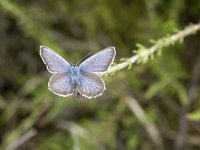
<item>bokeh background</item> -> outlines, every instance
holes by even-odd
[[[111,45],[116,47],[117,51],[115,63],[120,63],[123,58],[128,58],[134,55],[133,50],[137,49],[136,44],[140,43],[148,48],[153,45],[150,41],[155,40],[176,32],[193,23],[198,23],[200,15],[200,0],[96,0],[59,0],[55,1],[49,0],[36,0],[32,1],[20,0],[0,0],[0,143],[1,149],[14,150],[111,150],[195,150],[200,149],[200,90],[199,86],[200,52],[200,33],[187,37],[181,44],[177,43],[162,50],[160,55],[156,55],[145,63],[133,64],[131,69],[125,69],[104,77],[107,89],[103,96],[93,100],[85,101],[76,100],[70,97],[65,98],[54,95],[48,90],[47,85],[50,76],[39,55],[39,45],[47,45],[72,63],[83,61],[85,57]]]

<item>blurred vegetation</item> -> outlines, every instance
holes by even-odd
[[[200,1],[194,0],[169,0],[165,1],[159,0],[101,0],[97,1],[89,0],[59,0],[55,1],[43,0],[26,1],[22,0],[0,0],[0,127],[0,149],[36,150],[88,150],[92,149],[103,150],[173,150],[193,150],[200,149],[200,86],[200,36],[198,32],[179,43],[175,43],[171,46],[163,49],[159,54],[139,64],[135,64],[129,69],[122,70],[104,78],[107,88],[106,92],[99,98],[85,102],[68,97],[64,98],[56,96],[48,90],[47,85],[50,76],[39,55],[39,45],[45,45],[53,49],[72,63],[76,63],[91,52],[94,53],[104,48],[112,45],[116,47],[117,51],[115,63],[120,63],[121,58],[128,58],[134,55],[133,50],[140,48],[144,45],[148,47],[153,45],[152,41],[158,40],[182,29],[192,23],[198,23],[200,11]]]

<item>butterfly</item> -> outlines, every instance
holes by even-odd
[[[98,73],[105,72],[110,66],[114,60],[116,53],[115,47],[111,46],[104,49],[98,52],[90,57],[84,61],[79,65],[72,65],[63,58],[58,54],[51,49],[45,46],[40,46],[40,55],[49,72],[53,74],[50,79],[48,83],[48,87],[50,91],[59,96],[68,97],[66,96],[71,96],[76,97],[82,99],[88,99],[95,98],[102,95],[103,93],[106,89],[105,84],[103,80],[99,75]]]

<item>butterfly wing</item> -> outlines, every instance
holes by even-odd
[[[55,52],[49,48],[45,46],[41,46],[40,49],[40,54],[43,61],[46,65],[47,66],[47,70],[51,73],[56,73],[67,72],[69,70],[70,66],[70,64],[59,55]]]
[[[106,48],[102,50],[94,55],[90,57],[80,64],[80,69],[88,72],[103,72],[107,70],[108,68],[112,63],[116,54],[115,48],[111,46],[111,47]]]
[[[73,89],[71,84],[70,83],[70,74],[65,72],[66,73],[59,73],[53,74],[49,81],[48,85],[50,92],[51,90],[54,94],[65,97],[71,95],[72,95]]]
[[[107,88],[105,88],[105,84],[101,77],[100,77],[96,74],[95,73],[85,72],[84,74],[80,76],[79,80],[79,84],[77,85],[77,89],[80,94],[84,97],[85,97],[89,99],[94,98],[98,96],[102,95],[103,91]]]

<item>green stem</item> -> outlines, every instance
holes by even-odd
[[[164,42],[160,43],[157,43],[151,47],[146,49],[140,53],[129,58],[125,61],[114,66],[108,69],[106,72],[100,74],[103,75],[101,76],[113,73],[123,69],[129,66],[134,63],[141,58],[147,57],[151,55],[160,49],[168,46],[173,44],[178,41],[180,41],[184,38],[190,35],[196,33],[199,29],[200,31],[200,23],[197,24],[193,25],[192,25],[177,33],[172,35],[167,38],[165,38]]]

